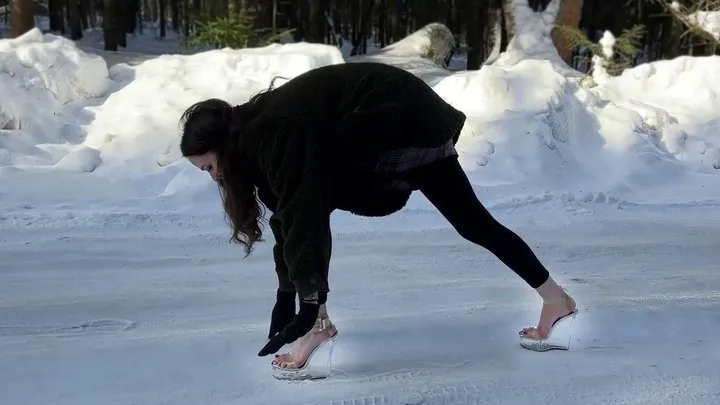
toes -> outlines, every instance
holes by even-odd
[[[276,357],[272,362],[273,365],[277,367],[290,369],[294,368],[298,368],[297,363],[292,357],[292,353],[285,353],[287,354],[277,355]]]
[[[531,338],[536,339],[542,339],[543,337],[538,328],[534,327],[526,327],[518,333],[522,336]]]
[[[527,328],[523,328],[519,333],[522,335],[527,335],[531,332],[536,331],[536,328],[534,327],[525,327]]]
[[[547,337],[547,333],[543,333],[538,329],[536,329],[526,335],[527,336],[531,338],[540,340],[548,338]]]
[[[285,368],[289,369],[298,368],[297,363],[297,362],[292,359],[291,359],[289,355],[281,355],[280,358],[273,360],[272,364],[277,367],[281,368]]]
[[[285,363],[289,361],[290,354],[282,354],[280,355],[276,355],[274,360],[272,362],[273,365],[280,366]]]
[[[294,366],[295,362],[293,361],[284,361],[279,363],[278,362],[277,367],[288,369],[286,368],[295,368]]]

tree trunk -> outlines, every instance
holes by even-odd
[[[115,16],[114,21],[115,25],[114,32],[116,36],[117,45],[120,47],[127,47],[125,27],[125,22],[127,18],[127,14],[129,6],[127,2],[129,0],[116,0],[115,5]]]
[[[118,43],[117,44],[118,37],[115,31],[118,27],[117,20],[118,20],[116,4],[116,0],[104,0],[103,15],[103,30],[104,50],[109,51],[117,51]]]
[[[160,38],[165,38],[166,36],[166,0],[159,0],[159,4],[158,8],[159,14]]]
[[[184,18],[183,26],[184,30],[184,36],[189,38],[190,34],[190,26],[191,22],[190,9],[190,5],[189,0],[183,0],[182,10]]]
[[[70,28],[70,39],[75,40],[80,40],[83,36],[82,28],[80,18],[81,18],[80,11],[80,7],[79,0],[70,0],[68,3],[68,21]]]
[[[309,15],[308,17],[309,12],[306,1],[300,0],[296,0],[296,6],[297,4],[296,13],[296,24],[295,26],[298,31],[296,38],[296,41],[307,40],[309,34],[308,29]]]
[[[461,0],[450,0],[450,5],[448,11],[448,27],[454,35],[455,39],[455,47],[458,48],[460,47],[460,35],[462,31],[462,23],[460,17],[460,11],[462,7],[463,11],[466,8],[465,3]]]
[[[560,6],[556,22],[556,24],[560,24],[573,27],[574,28],[578,28],[582,15],[584,0],[560,0]],[[558,30],[553,29],[552,36],[553,42],[559,54],[564,61],[570,65],[572,65],[572,57],[573,51],[570,47],[570,43],[569,39],[564,37]]]
[[[180,15],[179,4],[178,0],[170,0],[171,15],[172,23],[172,28],[174,32],[179,33],[180,31]]]
[[[350,53],[350,56],[354,56],[367,53],[367,37],[372,28],[371,24],[373,9],[375,4],[374,0],[361,0],[361,5],[364,7],[359,10],[361,12],[360,19],[358,23],[359,29],[357,32],[357,36],[353,40],[353,47]]]
[[[467,31],[467,44],[468,48],[467,53],[467,70],[479,70],[484,59],[484,52],[485,46],[482,33],[484,24],[481,18],[483,14],[482,9],[488,6],[487,1],[473,0],[466,2],[465,15]]]
[[[124,32],[127,34],[131,34],[135,33],[137,26],[137,21],[140,10],[140,5],[139,0],[124,0],[128,2],[127,3],[124,19]]]
[[[309,3],[309,14],[308,12],[309,28],[306,37],[306,41],[313,43],[324,43],[327,23],[324,13],[327,9],[325,0],[310,0]]]
[[[501,5],[503,13],[503,21],[505,30],[508,38],[512,38],[515,33],[514,8],[513,4],[513,0],[501,0],[502,4]]]
[[[79,18],[82,31],[87,30],[89,27],[88,0],[78,0],[79,6]]]
[[[350,35],[351,44],[355,47],[357,39],[359,27],[360,17],[360,13],[359,4],[362,0],[356,1],[350,1],[350,17],[349,21]]]
[[[11,17],[11,35],[14,37],[19,37],[34,28],[34,5],[32,0],[12,0]]]
[[[413,3],[415,27],[415,30],[417,30],[432,22],[436,22],[435,13],[438,6],[438,0],[415,0]]]
[[[158,13],[158,0],[150,0],[150,9],[151,21],[155,23],[157,23],[159,18]]]
[[[380,48],[384,48],[388,44],[387,31],[387,9],[386,0],[380,0],[380,5],[378,11],[379,12],[378,19],[378,41]]]
[[[395,26],[393,32],[393,43],[401,40],[408,35],[408,15],[407,4],[399,0],[395,0],[396,5],[395,10],[394,16],[395,20]]]
[[[50,31],[64,32],[64,22],[62,14],[63,8],[63,0],[48,0],[49,27]]]
[[[339,41],[338,46],[341,46],[343,42],[344,34],[342,30],[342,21],[339,9],[337,6],[333,8],[332,13],[333,28],[336,35],[335,36]]]
[[[342,37],[346,40],[351,40],[352,36],[351,32],[351,28],[352,24],[351,25],[350,8],[345,1],[343,11],[341,18],[342,18],[341,29]]]
[[[96,14],[96,5],[97,5],[95,0],[84,0],[84,12],[86,16],[89,27],[94,29],[97,25]]]
[[[484,32],[484,39],[486,46],[485,51],[487,56],[484,64],[493,64],[500,56],[502,52],[507,46],[509,42],[508,33],[505,24],[506,21],[504,5],[501,0],[489,0],[491,5],[485,19],[487,26]]]

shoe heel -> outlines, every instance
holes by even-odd
[[[572,313],[558,319],[551,329],[547,337],[543,339],[536,339],[526,336],[520,335],[520,345],[527,350],[542,352],[552,350],[569,350],[572,336],[571,332],[574,321],[578,313],[577,310]]]
[[[337,334],[314,349],[309,356],[304,366],[300,368],[285,368],[279,367],[272,365],[272,371],[273,377],[280,380],[307,380],[328,378],[331,374],[332,358],[332,353],[334,344]]]

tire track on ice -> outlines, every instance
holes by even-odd
[[[674,405],[678,403],[691,403],[695,405],[716,405],[720,399],[720,392],[717,388],[720,378],[719,374],[701,376],[689,374],[675,375],[663,372],[649,374],[613,375],[601,373],[597,375],[574,376],[570,379],[557,379],[548,381],[545,377],[528,381],[529,376],[524,374],[516,378],[482,379],[474,382],[418,384],[416,390],[409,386],[403,386],[399,392],[385,394],[379,393],[314,403],[316,405],[478,405],[522,403],[583,404],[587,405],[612,403],[617,405],[628,404]]]
[[[328,384],[366,383],[379,384],[393,384],[404,383],[425,377],[429,377],[433,374],[431,370],[427,369],[405,369],[407,370],[402,370],[357,377],[343,378],[334,377],[332,380],[328,380]],[[339,373],[349,375],[340,369],[335,369],[332,373]]]
[[[399,404],[390,397],[386,395],[373,395],[371,396],[354,398],[335,401],[331,401],[327,403],[323,403],[321,404],[334,405],[395,405]]]
[[[127,331],[134,329],[137,324],[135,321],[120,319],[97,319],[65,325],[61,325],[53,326],[49,325],[29,326],[0,326],[0,336],[11,336],[15,337],[71,335],[97,333],[111,333]]]

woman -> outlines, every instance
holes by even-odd
[[[489,250],[537,292],[543,301],[538,326],[520,331],[523,347],[544,351],[540,345],[531,346],[523,342],[543,342],[556,322],[577,312],[574,300],[556,283],[523,240],[494,219],[477,198],[457,159],[456,144],[466,116],[445,102],[419,78],[401,69],[378,63],[348,63],[317,68],[296,77],[278,88],[257,95],[246,103],[235,107],[216,98],[196,103],[184,113],[181,152],[198,168],[207,172],[219,184],[224,208],[232,228],[232,240],[244,245],[247,255],[262,235],[258,220],[262,217],[261,203],[274,213],[268,220],[276,241],[273,250],[279,286],[271,318],[269,341],[258,355],[274,354],[285,344],[296,342],[293,352],[276,357],[272,364],[278,368],[302,370],[313,349],[338,333],[327,314],[328,271],[331,252],[330,215],[336,209],[364,216],[386,216],[403,208],[413,191],[421,191],[464,238]],[[295,295],[299,297],[299,312],[295,313]]]

